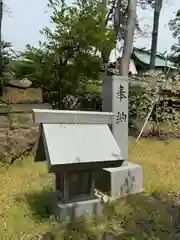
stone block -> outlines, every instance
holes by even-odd
[[[4,102],[16,103],[42,103],[43,101],[42,89],[40,88],[29,88],[23,89],[25,88],[11,87],[6,87],[4,90],[3,94],[2,99]]]
[[[49,193],[49,204],[51,212],[57,217],[57,220],[62,221],[71,221],[76,219],[79,217],[85,217],[94,215],[95,216],[101,216],[103,212],[103,206],[100,199],[96,198],[89,200],[83,201],[79,201],[67,203],[63,203],[58,199],[56,191],[52,193]]]
[[[123,197],[129,194],[142,192],[143,190],[143,182],[142,167],[139,165],[128,162],[129,163],[125,166],[118,167],[112,168],[105,168],[99,171],[96,178],[96,182],[95,187],[100,191],[105,194],[109,195],[112,199],[116,199],[122,197]]]
[[[9,121],[7,115],[0,115],[0,128],[8,127],[9,125]]]
[[[13,125],[22,124],[31,124],[33,123],[32,114],[33,113],[10,113],[10,118],[12,122]]]

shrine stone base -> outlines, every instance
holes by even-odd
[[[55,192],[49,193],[49,201],[50,211],[56,216],[57,220],[62,221],[70,221],[74,220],[79,217],[85,217],[94,215],[97,216],[101,216],[103,212],[103,206],[100,199],[95,198],[95,199],[90,200],[73,202],[69,203],[62,203],[57,197],[56,191]]]
[[[127,164],[119,167],[113,168],[105,168],[99,171],[97,175],[96,182],[96,186],[95,184],[96,189],[105,194],[109,195],[114,200],[125,196],[129,194],[138,193],[142,192],[143,190],[143,180],[142,167],[139,165],[133,163],[127,162]]]

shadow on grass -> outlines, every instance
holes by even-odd
[[[180,239],[180,209],[177,198],[164,194],[154,194],[150,196],[146,194],[141,194],[137,195],[132,195],[125,198],[121,201],[119,200],[110,205],[106,209],[106,213],[108,217],[109,223],[112,219],[112,224],[117,227],[118,223],[124,230],[133,234],[135,239],[147,240],[154,239],[158,239],[171,240]]]
[[[46,219],[50,217],[52,215],[49,208],[48,197],[49,191],[51,190],[47,189],[43,190],[45,191],[40,191],[28,194],[25,195],[25,199],[30,208],[32,212],[33,217],[38,220]]]
[[[51,214],[48,205],[48,195],[49,189],[42,192],[37,192],[33,194],[29,194],[25,196],[27,202],[31,209],[36,220],[48,219],[48,221],[52,221],[52,229],[47,233],[42,233],[42,239],[75,240],[83,239],[90,240],[95,240],[99,239],[106,240],[115,240],[119,239],[130,240],[157,240],[161,239],[166,240],[180,240],[180,197],[166,194],[156,194],[150,195],[144,194],[132,195],[108,204],[104,205],[104,213],[103,218],[98,217],[85,219],[84,218],[74,219],[68,223],[60,223],[50,218]]]
[[[133,195],[106,205],[105,206],[105,213],[103,218],[83,219],[76,221],[71,222],[67,224],[62,227],[61,238],[64,239],[69,239],[77,240],[81,239],[96,240],[115,240],[119,239],[126,240],[161,240],[159,239],[168,240],[180,240],[180,208],[177,201],[173,196],[169,196],[164,194],[155,194],[150,196],[143,194],[138,195]]]

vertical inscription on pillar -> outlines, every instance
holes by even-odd
[[[118,144],[122,152],[122,155],[125,160],[128,158],[128,83],[128,78],[125,77],[115,76],[112,79],[113,88],[112,93],[112,108],[113,112],[115,115],[113,126],[113,133]]]
[[[127,99],[127,94],[123,85],[121,83],[118,87],[117,91],[116,92],[116,99],[121,102],[125,99]],[[121,122],[126,122],[127,120],[127,116],[126,112],[122,111],[119,110],[116,114],[116,124],[123,123]]]

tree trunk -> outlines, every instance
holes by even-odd
[[[158,37],[159,23],[160,14],[162,6],[162,0],[155,0],[154,18],[153,23],[152,41],[151,46],[151,50],[150,65],[150,69],[154,69],[155,68],[155,64],[157,48]]]
[[[120,71],[119,71],[121,76],[128,76],[130,60],[133,46],[134,30],[135,32],[136,22],[136,14],[137,0],[128,0],[128,23],[127,28],[125,34],[124,40],[124,44],[122,56],[120,67]]]
[[[3,81],[2,76],[3,78],[2,74],[3,76],[2,57],[2,26],[3,10],[3,2],[4,1],[0,0],[0,95],[2,95]]]

